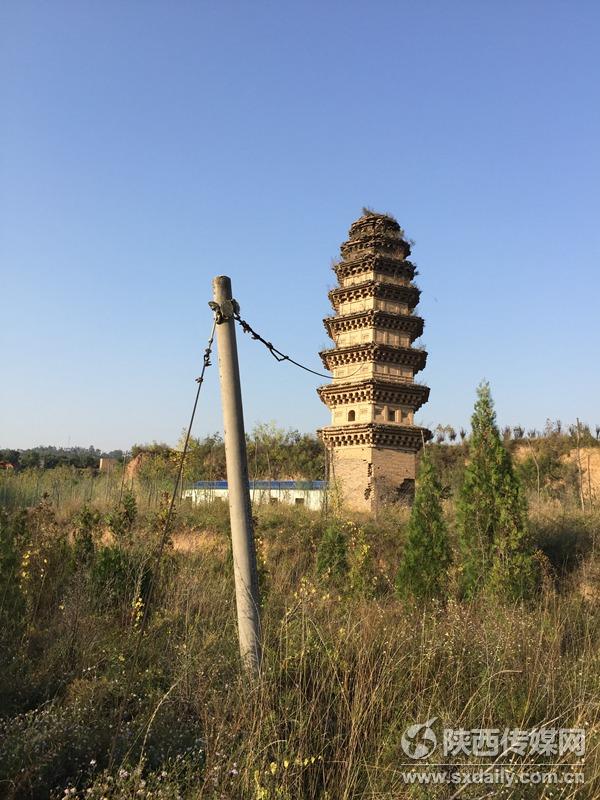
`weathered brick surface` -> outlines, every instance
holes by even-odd
[[[399,493],[405,480],[415,480],[417,455],[412,452],[370,447],[344,447],[331,450],[330,467],[331,479],[335,484],[344,505],[351,510],[362,511],[378,511],[382,506],[402,499]]]

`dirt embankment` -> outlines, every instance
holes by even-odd
[[[582,486],[585,497],[591,496],[594,499],[600,497],[600,448],[591,448],[580,448],[579,457],[576,449],[571,451],[563,457],[564,462],[574,464],[577,468],[581,467],[582,481]]]
[[[139,453],[127,463],[125,470],[125,480],[130,481],[137,477],[141,469],[144,462],[150,457],[149,454],[143,453]]]
[[[582,486],[586,501],[591,495],[592,500],[600,498],[600,447],[581,447],[578,454],[576,447],[560,457],[563,463],[573,465],[578,471],[581,466]],[[528,444],[518,444],[511,453],[515,461],[522,461],[532,456],[532,450]],[[531,445],[535,454],[535,439]]]

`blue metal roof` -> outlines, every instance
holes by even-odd
[[[249,481],[249,489],[276,490],[325,490],[327,486],[327,481],[295,481],[291,480],[281,481],[255,480],[257,481]],[[228,489],[228,483],[225,479],[218,481],[197,481],[192,484],[190,488],[207,489]]]

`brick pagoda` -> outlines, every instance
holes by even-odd
[[[333,382],[317,390],[321,399],[332,412],[332,423],[318,432],[327,449],[330,481],[336,487],[347,507],[356,510],[377,511],[386,503],[412,501],[418,454],[424,442],[431,438],[431,431],[414,425],[414,413],[428,400],[429,388],[414,381],[414,376],[425,367],[427,353],[412,344],[423,332],[424,321],[413,313],[419,301],[420,291],[412,282],[416,269],[408,259],[410,247],[399,224],[390,216],[367,211],[350,227],[349,238],[341,247],[341,260],[333,267],[340,285],[328,293],[335,313],[323,321],[335,346],[320,353],[326,369],[332,372]]]

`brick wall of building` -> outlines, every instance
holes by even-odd
[[[330,451],[330,477],[338,492],[342,503],[350,510],[376,512],[387,503],[403,501],[408,487],[405,481],[414,481],[417,467],[417,454],[405,451],[362,446],[335,448]]]

